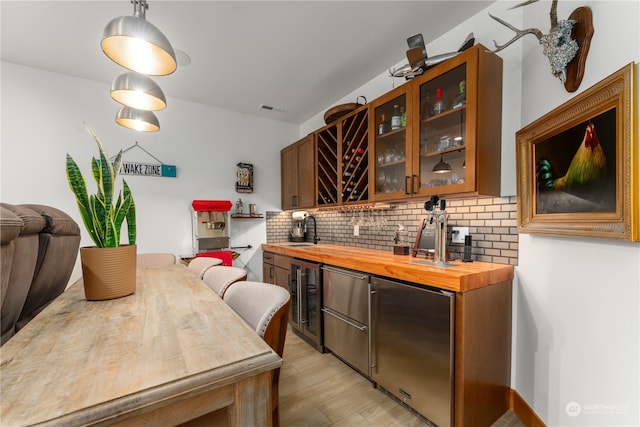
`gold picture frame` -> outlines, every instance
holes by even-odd
[[[516,133],[518,220],[518,232],[526,233],[635,241],[640,240],[640,154],[637,131],[636,80],[635,64],[632,62]]]

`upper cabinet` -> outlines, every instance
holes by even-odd
[[[315,172],[316,163],[314,139],[313,134],[309,134],[304,138],[285,148],[281,152],[281,205],[283,210],[291,209],[310,208],[315,206]]]
[[[462,197],[500,196],[502,94],[502,59],[481,45],[477,45],[433,67],[424,73],[324,127],[282,151],[282,209],[325,207],[381,201],[399,201],[415,198],[427,198],[433,195]]]
[[[369,178],[374,200],[394,200],[435,195],[473,196],[482,195],[500,196],[501,137],[502,59],[481,45],[477,45],[455,57],[432,68],[420,76],[373,101],[370,107],[375,118],[369,126],[375,151],[370,162],[372,166]]]

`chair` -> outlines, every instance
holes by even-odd
[[[137,255],[137,267],[140,268],[157,266],[172,265],[176,263],[176,255],[169,253],[141,253]]]
[[[244,281],[239,281],[228,287],[223,297],[224,301],[254,329],[275,352],[282,358],[283,353],[291,301],[290,294],[287,290],[279,286],[260,282]],[[274,371],[272,382],[272,420],[273,426],[279,426],[278,387],[280,368]]]
[[[247,279],[247,272],[245,269],[231,266],[217,265],[218,266],[213,266],[206,270],[203,277],[203,281],[211,288],[222,298],[226,290],[233,282],[244,281]]]
[[[197,257],[192,260],[188,263],[188,268],[201,279],[202,279],[207,270],[213,266],[222,264],[222,260],[218,258],[208,257]]]

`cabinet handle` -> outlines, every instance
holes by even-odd
[[[344,318],[333,313],[329,310],[325,308],[322,308],[321,311],[326,314],[331,316],[363,332],[367,330],[367,326],[364,326],[358,325],[352,322],[345,319]]]
[[[408,182],[410,178],[409,176],[405,176],[405,194],[407,195],[411,194],[410,193],[408,189],[409,187]]]
[[[292,195],[291,197],[292,205],[293,207],[297,207],[297,195]]]
[[[412,191],[415,195],[416,194],[419,192],[419,179],[416,186],[416,178],[418,178],[418,175],[412,175]]]

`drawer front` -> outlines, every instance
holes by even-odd
[[[364,325],[360,325],[352,320],[341,318],[341,316],[327,310],[323,310],[324,332],[324,345],[336,355],[369,378],[370,376],[369,367],[368,328]]]

